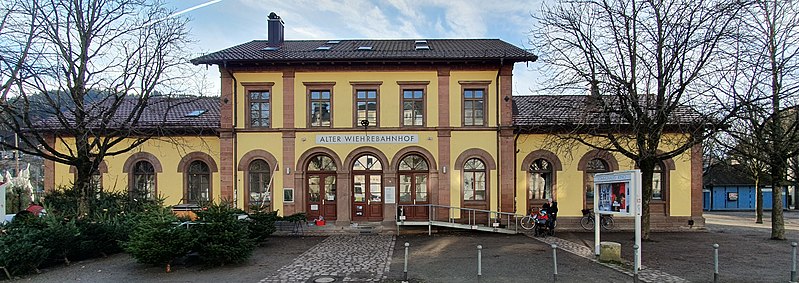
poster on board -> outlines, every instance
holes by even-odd
[[[626,171],[606,173],[597,173],[594,178],[595,194],[595,207],[598,212],[602,214],[608,214],[632,216],[636,211],[636,187],[638,183],[637,171]]]

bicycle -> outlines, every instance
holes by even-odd
[[[528,214],[521,218],[520,222],[520,226],[524,229],[527,230],[531,230],[535,227],[536,223],[536,219],[533,215],[532,213]]]
[[[593,212],[589,209],[582,209],[583,216],[580,221],[580,225],[586,230],[593,230],[595,225],[595,216]],[[602,229],[609,230],[613,229],[614,225],[614,221],[612,215],[607,214],[600,214],[600,225]]]
[[[535,228],[536,224],[537,217],[533,214],[535,213],[531,213],[521,218],[520,222],[520,226],[524,229],[527,230],[531,230]],[[557,221],[555,221],[552,228],[556,227],[557,223]]]

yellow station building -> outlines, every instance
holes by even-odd
[[[548,116],[563,114],[558,105],[587,103],[588,96],[512,96],[512,71],[515,62],[535,61],[537,56],[498,39],[373,40],[283,40],[283,20],[270,14],[268,40],[256,40],[193,59],[194,64],[218,65],[221,75],[221,95],[217,98],[192,99],[171,112],[173,127],[184,129],[181,134],[152,139],[128,154],[106,158],[100,167],[100,181],[105,189],[148,191],[166,198],[166,205],[226,200],[241,208],[263,205],[287,215],[304,211],[311,220],[320,217],[341,226],[356,222],[395,222],[398,206],[427,204],[522,214],[552,198],[560,204],[559,225],[576,224],[582,209],[591,206],[591,186],[594,173],[635,168],[633,162],[625,157],[582,147],[563,152],[548,143],[553,132],[544,128]],[[701,226],[701,148],[697,148],[658,166],[655,198],[652,202],[652,229],[687,227],[689,219]],[[45,172],[48,189],[71,183],[75,169],[48,161]],[[430,210],[420,206],[410,206],[402,212],[408,220],[428,218]],[[460,212],[452,209],[450,217],[462,219]]]

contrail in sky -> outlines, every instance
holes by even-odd
[[[143,25],[142,27],[146,27],[157,23],[167,19],[172,18],[191,11],[223,1],[224,0],[212,0],[183,10],[173,13],[166,17],[152,21]]]

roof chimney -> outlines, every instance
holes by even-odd
[[[277,48],[282,47],[284,40],[284,24],[281,18],[275,13],[271,12],[268,17],[268,47]]]

